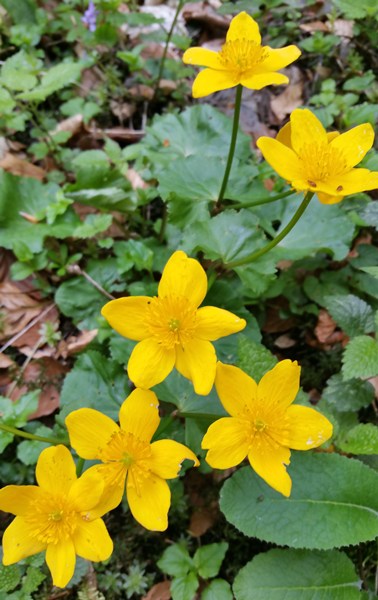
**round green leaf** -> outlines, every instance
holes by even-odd
[[[354,544],[373,539],[378,535],[378,474],[361,462],[338,455],[314,453],[308,454],[301,453],[294,455],[289,471],[293,484],[291,498],[286,498],[268,486],[250,467],[239,470],[222,487],[220,506],[228,521],[245,534],[267,541],[296,548],[327,549]]]
[[[353,564],[346,555],[338,551],[316,552],[275,549],[257,556],[242,569],[236,577],[233,588],[236,600],[307,600],[360,600],[360,581],[355,572]]]

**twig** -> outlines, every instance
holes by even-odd
[[[78,265],[71,265],[67,268],[68,272],[74,274],[81,275],[92,285],[101,293],[107,297],[108,299],[113,300],[116,298],[108,292],[97,282],[85,271]]]

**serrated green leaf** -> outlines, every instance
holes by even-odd
[[[376,340],[368,336],[358,336],[351,340],[345,349],[343,356],[343,361],[342,372],[344,381],[354,378],[362,378],[366,379],[378,375],[378,344]]]
[[[299,600],[359,600],[361,583],[355,571],[352,561],[343,553],[333,550],[325,552],[314,552],[295,550],[274,549],[257,556],[238,572],[233,587],[236,600]]]
[[[42,582],[46,579],[46,575],[41,571],[41,569],[33,566],[29,566],[26,572],[26,574],[23,578],[22,585],[22,589],[23,593],[27,594],[31,594],[32,592],[36,591]]]
[[[193,560],[195,566],[199,575],[204,579],[215,577],[219,572],[223,560],[228,548],[228,543],[224,542],[218,543],[208,544],[197,549],[194,555]]]
[[[342,15],[349,19],[362,19],[369,15],[374,16],[378,16],[378,8],[375,0],[361,0],[358,4],[352,0],[333,0],[335,7],[339,9]]]
[[[337,440],[337,445],[341,451],[352,454],[371,455],[378,454],[378,427],[370,422],[366,424],[360,424],[348,431],[342,438]]]
[[[332,317],[343,331],[350,337],[354,337],[366,333],[374,332],[374,312],[370,305],[360,298],[351,294],[345,295],[340,295],[326,296],[324,299],[325,305]]]
[[[224,580],[219,578],[212,581],[209,586],[204,589],[201,596],[201,600],[233,600],[233,595],[229,583]]]
[[[245,335],[241,334],[240,333],[238,341],[238,366],[249,375],[257,382],[259,381],[264,374],[275,366],[277,362],[277,358],[266,348],[260,344],[248,339]]]
[[[48,96],[61,89],[75,82],[79,77],[84,66],[84,63],[64,62],[66,63],[61,63],[51,68],[42,76],[41,83],[32,90],[23,92],[17,95],[20,100],[40,102],[45,100]]]
[[[144,242],[131,239],[126,241],[116,242],[114,245],[114,252],[117,257],[117,266],[121,274],[128,272],[131,268],[135,267],[138,270],[146,270],[151,272],[154,258],[154,253]]]
[[[357,411],[361,408],[366,407],[374,400],[374,388],[369,382],[358,379],[349,379],[347,382],[343,380],[341,373],[333,375],[328,381],[327,385],[322,395],[323,399],[333,408],[340,412]]]
[[[112,215],[102,214],[90,214],[85,217],[84,222],[80,225],[75,228],[72,233],[72,237],[83,239],[93,237],[109,228],[111,224],[113,219]]]
[[[193,600],[196,592],[199,586],[199,582],[194,572],[190,572],[186,575],[181,577],[174,578],[171,583],[170,590],[172,596],[172,600]]]
[[[228,521],[234,525],[246,535],[270,542],[295,548],[326,549],[354,544],[373,539],[378,533],[378,497],[376,493],[378,482],[378,473],[356,460],[333,454],[307,453],[295,453],[288,470],[293,482],[291,497],[285,498],[271,488],[249,467],[237,471],[224,485],[221,491],[220,506]]]
[[[12,590],[20,583],[21,577],[21,572],[19,567],[17,564],[6,566],[0,563],[0,592],[7,592]]]
[[[187,548],[179,544],[174,544],[165,550],[161,558],[157,562],[158,567],[166,574],[172,577],[184,577],[193,567],[193,561],[188,552]]]
[[[119,364],[104,357],[97,351],[91,350],[80,356],[73,369],[69,372],[64,381],[60,397],[61,407],[60,417],[63,419],[68,413],[79,408],[88,407],[98,410],[118,421],[119,408],[125,398],[128,394],[127,385],[128,380],[124,370]]]

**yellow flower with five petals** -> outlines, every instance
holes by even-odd
[[[247,322],[226,310],[209,306],[198,308],[207,294],[207,279],[205,271],[197,260],[189,258],[183,251],[176,251],[170,258],[165,267],[159,284],[157,297],[138,296],[121,298],[111,301],[104,306],[101,312],[113,328],[123,336],[139,342],[133,350],[128,363],[128,374],[136,387],[148,389],[164,380],[174,367],[185,377],[192,381],[197,394],[206,395],[210,392],[214,382],[216,367],[216,353],[211,341],[241,331]]]
[[[275,139],[267,137],[260,137],[257,141],[257,145],[266,160],[280,176],[289,181],[292,187],[298,191],[310,191],[316,193],[320,202],[324,204],[333,204],[341,201],[344,196],[378,188],[378,172],[372,172],[365,168],[354,168],[364,157],[373,144],[374,140],[374,130],[369,123],[361,124],[342,134],[335,132],[327,133],[323,126],[316,116],[309,109],[296,109],[291,113],[290,120],[280,131]]]
[[[108,559],[113,549],[113,544],[103,521],[100,517],[107,511],[99,503],[105,485],[101,477],[93,472],[86,471],[79,479],[76,475],[76,467],[70,452],[66,447],[60,445],[43,450],[39,457],[36,468],[36,475],[38,486],[28,485],[24,486],[10,485],[0,489],[0,509],[17,516],[3,533],[3,565],[10,565],[39,552],[46,551],[46,561],[52,575],[54,585],[65,588],[74,574],[76,555],[91,561],[100,561]]]
[[[243,11],[232,19],[226,38],[226,42],[219,53],[199,47],[190,48],[184,53],[183,58],[184,63],[207,67],[198,74],[193,84],[193,97],[197,98],[205,96],[220,90],[228,89],[240,84],[248,88],[258,90],[268,85],[279,85],[288,83],[288,77],[277,72],[297,59],[301,53],[297,47],[292,45],[279,49],[275,49],[261,45],[261,37],[258,25],[255,20]]]
[[[262,479],[277,491],[286,496],[290,496],[292,483],[285,466],[290,464],[290,449],[301,450],[309,450],[319,446],[332,436],[332,425],[325,417],[312,408],[292,404],[299,389],[300,368],[296,361],[283,360],[263,376],[258,385],[255,381],[239,368],[229,365],[218,363],[215,383],[218,395],[224,408],[232,416],[219,419],[210,426],[202,441],[202,447],[209,450],[205,459],[213,468],[226,469],[238,465],[247,457],[252,467]]]
[[[119,416],[120,426],[107,416],[96,410],[88,408],[79,409],[70,413],[65,420],[71,444],[81,458],[92,460],[101,460],[102,464],[91,467],[88,471],[100,475],[104,481],[103,503],[107,505],[107,510],[113,509],[121,502],[125,489],[129,506],[134,518],[146,528],[151,530],[162,531],[168,527],[167,515],[170,505],[170,490],[166,480],[178,477],[184,459],[192,460],[195,466],[199,465],[197,458],[189,448],[175,441],[166,439],[150,442],[160,422],[158,408],[159,404],[156,396],[152,391],[135,389],[121,406]]]

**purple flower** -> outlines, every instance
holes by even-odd
[[[88,7],[83,16],[81,20],[88,28],[90,32],[94,32],[96,29],[96,20],[97,16],[100,12],[96,10],[93,0],[90,0],[89,3]]]

